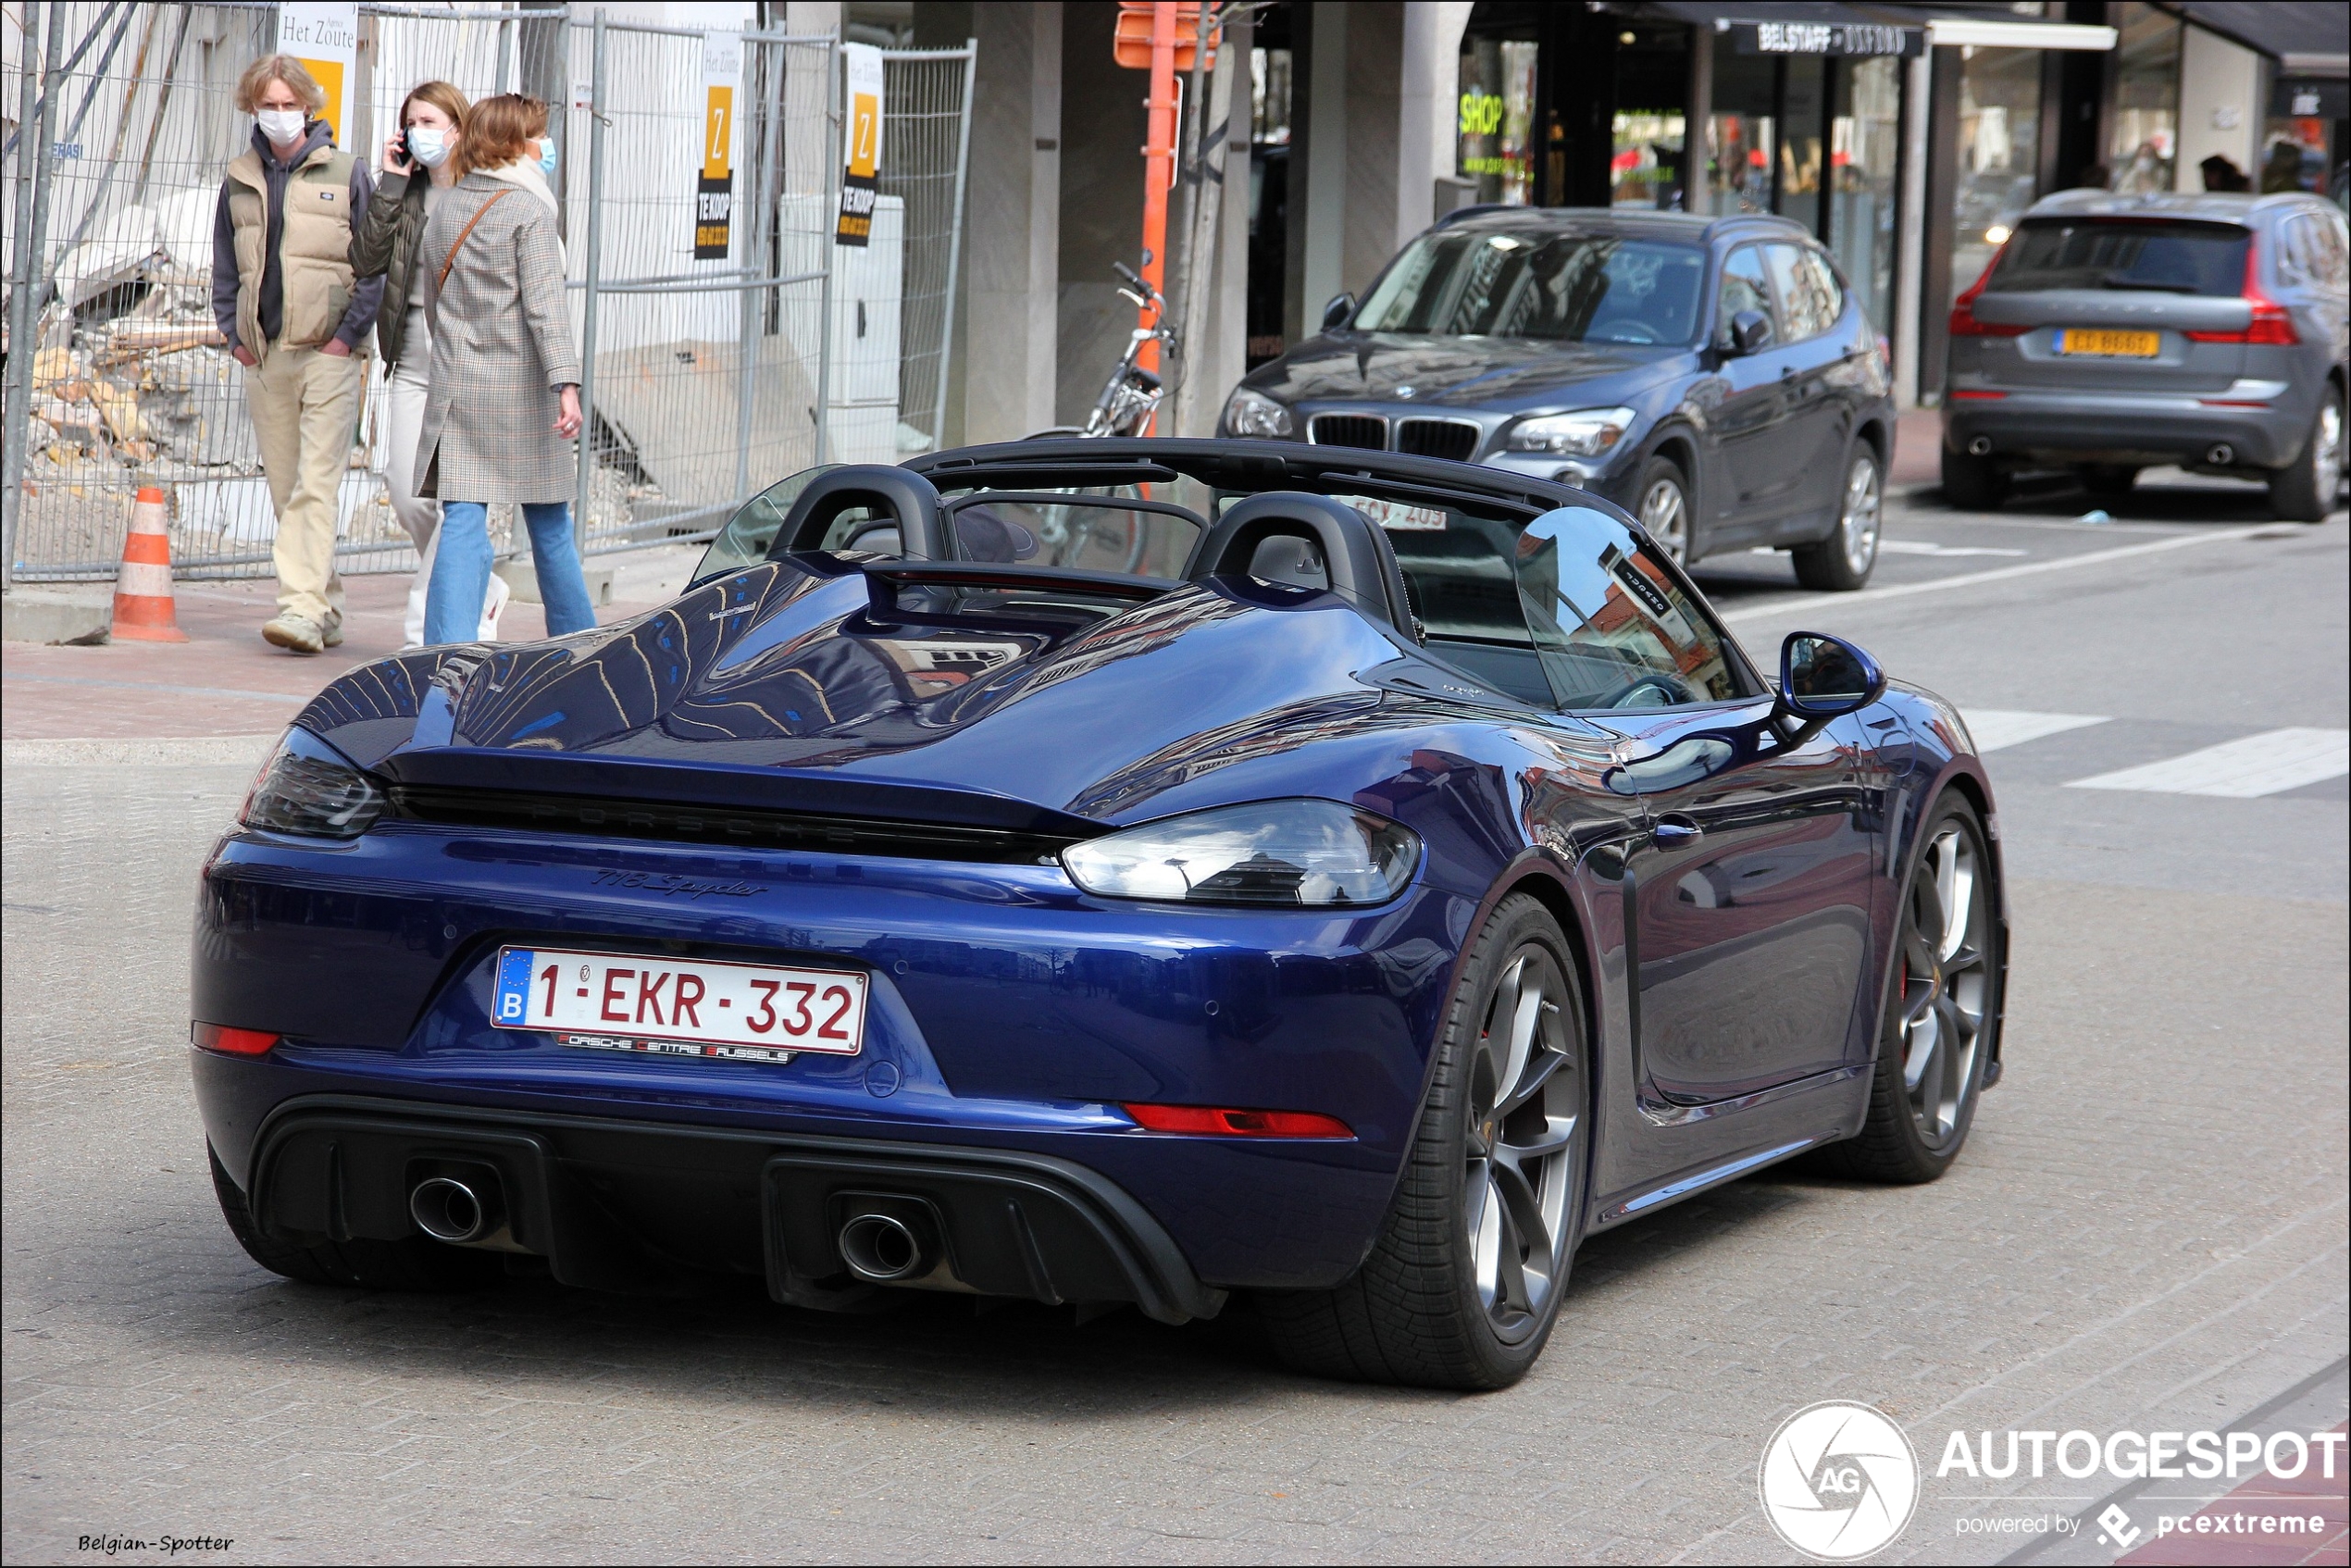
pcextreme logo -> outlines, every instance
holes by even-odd
[[[1902,1428],[1872,1405],[1833,1400],[1808,1406],[1785,1421],[1766,1444],[1759,1472],[1759,1492],[1763,1513],[1780,1537],[1796,1550],[1822,1561],[1849,1562],[1874,1554],[1897,1538],[1909,1524],[1918,1501],[1921,1475],[1917,1456]]]

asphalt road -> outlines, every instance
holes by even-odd
[[[11,1562],[87,1559],[80,1537],[230,1538],[179,1560],[933,1559],[1793,1561],[1757,1511],[1757,1461],[1774,1426],[1815,1400],[1862,1399],[1896,1416],[1929,1465],[1917,1514],[1888,1560],[1997,1562],[2035,1538],[1981,1531],[1986,1520],[2084,1515],[2109,1500],[2108,1483],[1933,1475],[1949,1431],[2331,1427],[2345,1421],[2351,1276],[2346,1249],[2346,525],[2267,526],[2254,492],[2191,481],[2147,492],[2107,524],[2076,524],[2083,498],[2051,492],[1984,517],[1897,503],[1877,586],[1843,600],[1797,592],[1781,557],[1710,562],[1703,579],[1760,661],[1795,627],[1840,632],[1963,705],[1989,753],[2018,912],[2006,1082],[1987,1097],[1962,1162],[1936,1186],[1885,1190],[1778,1170],[1696,1199],[1587,1246],[1546,1359],[1518,1388],[1475,1399],[1311,1382],[1276,1368],[1244,1310],[1187,1329],[940,1299],[865,1320],[795,1314],[756,1295],[656,1304],[521,1284],[469,1299],[354,1294],[286,1285],[244,1260],[215,1213],[184,1065],[186,920],[194,869],[243,790],[260,741],[9,743],[5,798],[5,1447],[0,1553]],[[2135,1511],[2209,1500],[2178,1486],[2122,1498]],[[2040,1560],[2107,1561],[2086,1530]]]

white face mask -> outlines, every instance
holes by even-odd
[[[447,159],[450,150],[445,131],[440,128],[415,126],[407,131],[409,151],[416,161],[429,169],[437,168]]]
[[[277,110],[264,109],[255,112],[255,118],[263,134],[274,145],[282,146],[302,141],[308,118],[301,110]]]

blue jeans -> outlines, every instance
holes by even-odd
[[[495,556],[487,534],[487,508],[481,502],[451,501],[442,503],[441,528],[428,591],[424,640],[428,645],[478,641],[481,610]],[[525,504],[520,509],[531,541],[533,563],[551,637],[592,628],[596,623],[572,534],[567,503]]]

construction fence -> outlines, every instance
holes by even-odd
[[[706,539],[749,496],[817,462],[892,462],[934,446],[942,432],[976,49],[882,51],[884,118],[870,240],[863,248],[835,243],[847,119],[840,39],[623,24],[579,6],[362,4],[346,146],[377,167],[401,102],[418,81],[447,80],[471,98],[522,91],[550,103],[570,294],[586,374],[576,525],[591,555]],[[225,165],[250,143],[252,120],[232,103],[238,73],[277,44],[277,6],[77,3],[14,7],[39,30],[10,35],[0,115],[7,119],[0,211],[8,214],[6,456],[9,581],[110,579],[138,488],[167,491],[175,568],[183,579],[267,575],[276,523],[237,366],[214,323],[210,281],[214,213]],[[416,554],[388,504],[384,367],[374,358],[341,497],[340,568],[348,573],[412,569]],[[699,195],[720,166],[733,199],[717,233]],[[502,551],[528,541],[500,506],[491,521]]]

